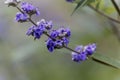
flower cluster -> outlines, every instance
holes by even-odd
[[[39,8],[34,7],[33,5],[26,2],[22,2],[21,6],[21,10],[20,7],[19,9],[17,5],[18,5],[19,2],[20,4],[20,0],[8,0],[4,2],[10,6],[12,6],[17,7],[20,11],[21,12],[17,12],[16,15],[15,19],[17,22],[21,22],[20,23],[29,21],[30,17],[35,14],[38,15],[40,15],[40,13],[38,9]]]
[[[45,33],[47,31],[52,29],[52,21],[48,21],[50,22],[43,20],[45,19],[41,19],[38,23],[37,21],[37,26],[35,25],[31,27],[27,30],[26,35],[30,36],[30,35],[34,37],[34,39],[40,39],[40,38],[44,32]]]
[[[75,50],[76,51],[79,53],[73,52],[72,53],[72,60],[76,62],[84,61],[88,59],[87,58],[93,54],[96,49],[96,44],[94,42],[93,44],[89,44],[85,46],[81,45],[76,47]]]
[[[57,30],[53,30],[50,34],[50,39],[49,37],[46,43],[47,47],[50,52],[53,52],[54,49],[59,49],[64,47],[62,46],[67,46],[69,42],[69,37],[70,39],[71,32],[69,28],[60,28]]]
[[[17,12],[16,15],[15,20],[18,22],[22,22],[20,23],[25,22],[28,20],[28,15],[26,14],[20,13],[22,12]]]
[[[24,2],[21,4],[20,8],[18,7],[18,3],[22,2],[19,0],[6,0],[5,2],[8,6],[12,6],[17,8],[20,12],[17,12],[15,19],[16,21],[21,23],[26,22],[30,22],[34,25],[33,26],[29,27],[26,33],[26,35],[34,37],[35,41],[36,39],[40,39],[43,34],[47,36],[48,38],[49,39],[45,40],[46,44],[46,46],[49,52],[53,52],[56,48],[57,49],[65,48],[71,51],[73,51],[72,54],[72,60],[76,62],[78,62],[86,60],[87,58],[88,57],[92,55],[96,49],[96,44],[91,44],[84,46],[80,45],[82,46],[77,46],[74,50],[68,47],[70,36],[71,38],[71,32],[69,28],[67,28],[61,27],[57,29],[51,29],[53,28],[53,24],[52,21],[47,21],[43,19],[42,19],[36,23],[31,19],[31,16],[35,14],[38,15],[40,14],[39,10],[31,4]],[[73,0],[66,0],[70,2],[75,1]]]
[[[30,15],[30,16],[34,14],[39,15],[40,15],[40,13],[37,7],[36,9],[33,5],[26,2],[23,2],[21,5],[21,9],[26,13]]]

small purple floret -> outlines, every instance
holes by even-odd
[[[28,18],[27,14],[24,14],[20,12],[17,12],[15,19],[17,22],[25,22],[29,19]]]
[[[87,58],[86,52],[83,51],[83,47],[84,48],[81,44],[79,47],[78,45],[75,49],[75,51],[80,52],[78,53],[72,52],[72,60],[76,62],[85,61]]]
[[[53,43],[55,44],[53,46],[51,46],[52,47],[52,51],[50,51],[51,49],[50,47],[48,48],[48,47],[47,47],[49,51],[52,52],[53,51],[53,49],[60,49],[63,48],[63,46],[67,46],[69,44],[69,37],[70,37],[70,34],[71,32],[70,32],[70,29],[67,28],[59,28],[58,30],[53,30],[51,31],[50,36],[51,38],[50,38],[47,40],[47,44],[46,44],[48,46],[49,44],[48,42],[49,42],[49,39],[51,43],[51,40],[52,40]],[[53,38],[51,39],[51,38]],[[54,48],[53,48],[54,47]],[[49,48],[50,48],[50,49]]]
[[[55,47],[55,43],[52,41],[54,40],[48,39],[46,43],[47,49],[51,52],[53,52]]]
[[[38,23],[37,21],[37,25],[42,26],[46,28],[46,30],[51,30],[53,26],[53,25],[52,21],[46,21],[43,19],[41,19]]]
[[[48,22],[42,19],[42,20],[40,20],[39,22],[37,22],[37,24],[38,26],[33,26],[29,28],[28,31],[26,32],[26,35],[30,36],[30,35],[33,36],[35,39],[40,39],[41,36],[45,31],[52,29],[52,23],[51,22]],[[50,26],[50,27],[49,27]],[[48,27],[49,27],[49,28]]]
[[[87,53],[87,55],[92,55],[96,49],[96,44],[94,42],[93,44],[89,44],[84,47],[84,49]]]
[[[75,51],[80,52],[78,53],[72,52],[72,60],[76,62],[84,61],[88,58],[86,57],[89,56],[93,54],[95,52],[96,48],[96,44],[94,42],[93,44],[89,44],[85,46],[77,46],[75,49]]]
[[[31,27],[30,27],[26,33],[26,35],[30,36],[30,35],[34,37],[36,39],[40,39],[40,38],[43,33],[45,29],[43,26],[33,26]]]
[[[30,15],[37,14],[35,15],[40,15],[40,13],[38,9],[39,8],[34,7],[33,5],[26,2],[23,2],[21,6],[21,9],[26,13]]]

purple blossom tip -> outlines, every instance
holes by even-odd
[[[81,44],[79,47],[78,45],[75,49],[75,51],[79,52],[79,54],[74,52],[72,52],[72,60],[76,62],[85,61],[87,58],[86,52],[83,51],[83,47],[84,48]]]
[[[80,53],[72,52],[72,60],[76,62],[84,61],[88,58],[86,57],[89,56],[93,54],[95,52],[96,48],[96,44],[94,42],[93,44],[89,44],[85,46],[83,46],[81,45],[76,47],[75,50],[76,51]]]
[[[52,39],[48,39],[46,43],[47,49],[51,52],[53,52],[55,47],[55,43]]]
[[[20,12],[17,12],[15,19],[17,22],[25,22],[29,19],[28,18],[27,14],[24,14]]]
[[[30,27],[26,33],[26,35],[30,36],[30,35],[34,37],[34,39],[40,39],[40,38],[45,30],[46,29],[42,26],[33,26],[31,27]]]
[[[53,25],[52,21],[45,21],[45,19],[42,19],[38,22],[37,23],[38,26],[42,26],[46,28],[46,30],[51,30],[53,26]]]
[[[96,44],[94,42],[93,44],[89,44],[84,47],[84,49],[87,53],[87,55],[91,55],[95,52],[96,48]]]
[[[69,44],[69,37],[70,37],[70,29],[67,29],[67,28],[59,28],[58,30],[53,30],[50,32],[50,36],[51,38],[48,39],[47,41],[47,44],[46,45],[50,47],[47,47],[49,51],[51,52],[51,49],[53,51],[54,49],[60,49],[63,48],[64,45],[66,46]],[[50,44],[48,42],[50,41],[51,42],[51,40],[52,40],[52,42],[54,44],[53,46],[50,46]],[[52,39],[51,39],[52,38]],[[50,48],[50,49],[49,49]]]
[[[30,15],[30,16],[34,14],[39,15],[40,15],[40,13],[38,9],[39,8],[34,7],[33,5],[26,2],[23,2],[21,5],[21,9],[26,13]]]

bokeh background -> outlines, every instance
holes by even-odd
[[[71,60],[71,52],[65,49],[57,50],[56,49],[53,53],[49,53],[46,48],[44,40],[47,38],[44,36],[39,40],[34,41],[32,37],[25,36],[26,30],[33,24],[29,23],[25,23],[23,24],[15,22],[14,19],[15,15],[18,10],[12,7],[7,7],[7,5],[4,5],[4,0],[0,0],[0,80],[120,80],[120,70],[109,67],[95,62],[91,60],[88,60],[82,63],[76,63]],[[43,18],[47,20],[52,20],[54,24],[55,28],[57,28],[61,26],[70,27],[72,34],[69,45],[72,49],[78,45],[82,45],[80,44],[87,45],[85,44],[96,42],[97,44],[97,50],[96,52],[112,58],[120,61],[120,42],[116,36],[113,32],[110,24],[107,19],[99,15],[89,8],[85,7],[76,11],[72,17],[71,14],[76,5],[65,2],[65,0],[24,0],[25,2],[29,2],[38,7],[41,13],[40,17],[33,16],[33,21],[37,21]],[[115,18],[116,18],[116,13],[109,15]],[[110,0],[105,0],[108,1],[108,5],[111,5]],[[120,24],[115,24],[118,26],[118,30],[119,28]]]

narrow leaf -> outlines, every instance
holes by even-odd
[[[95,53],[92,57],[92,60],[96,62],[100,63],[107,66],[115,68],[120,69],[120,61],[118,60],[113,59],[109,57],[105,56],[104,55]]]
[[[97,1],[95,0],[87,0],[86,4],[84,5],[92,4],[90,3],[95,3]]]
[[[73,11],[72,14],[73,16],[73,14],[77,9],[81,7],[85,4],[86,4],[87,0],[81,0],[77,5]]]
[[[97,4],[96,5],[96,9],[99,9],[100,7],[101,0],[99,0]]]

